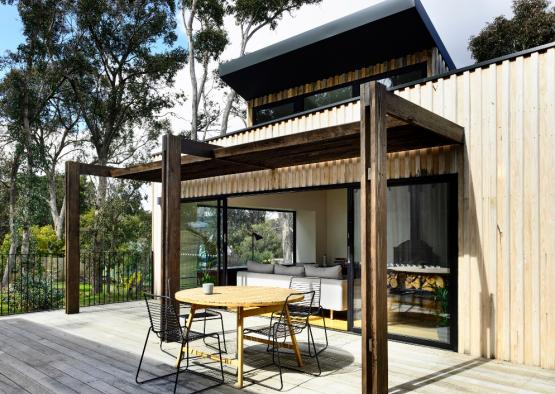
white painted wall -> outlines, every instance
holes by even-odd
[[[153,290],[154,294],[161,294],[161,257],[162,243],[161,236],[162,238],[161,219],[162,219],[161,206],[158,202],[158,199],[161,195],[161,183],[152,183],[150,191],[151,194],[150,199],[152,206],[151,205],[152,219],[152,242],[153,260],[154,288]]]
[[[347,189],[326,190],[326,244],[327,264],[333,263],[336,258],[347,258]]]
[[[305,192],[290,192],[284,193],[262,194],[229,198],[228,202],[228,206],[293,210],[297,212],[296,224],[297,226],[297,262],[321,262],[325,253],[327,253],[326,246],[327,241],[326,224],[326,191],[309,191]]]

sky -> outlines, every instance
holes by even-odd
[[[473,63],[467,48],[468,38],[472,35],[477,34],[484,24],[499,15],[511,16],[511,0],[421,0],[423,4],[457,66],[461,67]],[[379,0],[323,0],[321,4],[314,6],[307,6],[296,12],[292,16],[286,15],[276,30],[272,32],[268,29],[259,32],[249,44],[249,51],[253,51],[343,16],[347,15],[379,2]],[[15,6],[0,6],[0,53],[10,50],[14,50],[23,39],[21,24]],[[229,59],[235,57],[238,51],[238,43],[236,39],[228,48],[223,57]],[[225,23],[232,31],[231,38],[237,37],[235,27],[229,18]],[[185,46],[186,44],[181,25],[178,29],[180,45]]]

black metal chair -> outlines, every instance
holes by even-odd
[[[206,334],[206,322],[212,320],[220,320],[221,328],[221,333],[223,341],[223,349],[226,354],[227,352],[227,348],[223,318],[222,314],[218,311],[213,309],[205,309],[201,310],[197,310],[193,317],[193,322],[203,321],[203,333]],[[180,311],[179,317],[184,318],[186,323],[189,316],[191,305],[183,302],[176,301],[180,306]],[[166,288],[167,292],[166,296],[175,299],[169,292],[169,284],[171,279],[168,279]],[[180,291],[186,289],[181,286],[182,281],[185,279],[191,279],[191,277],[180,277],[179,283],[180,287]],[[204,338],[203,341],[205,345],[215,349],[214,346],[206,342],[206,338]],[[162,341],[160,345],[161,350],[165,352],[162,348]],[[185,313],[180,313],[183,309]]]
[[[315,277],[292,277],[290,280],[289,288],[297,291],[298,292],[305,292],[314,291],[315,293],[314,305],[310,310],[310,316],[316,316],[322,318],[325,337],[325,346],[316,352],[318,355],[328,347],[328,341],[327,330],[324,311],[320,303],[321,295],[321,278]],[[296,317],[298,315],[303,315],[307,313],[307,306],[303,303],[293,303],[289,305],[289,312],[292,317]],[[314,358],[310,344],[310,336],[308,339],[309,346],[308,347],[308,354],[302,354]],[[272,314],[271,321],[274,319],[277,314]],[[267,351],[270,352],[270,345],[267,345]],[[307,324],[310,324],[310,317]]]
[[[312,291],[293,293],[286,298],[281,312],[272,317],[269,326],[261,328],[245,329],[243,333],[250,334],[257,334],[266,337],[271,341],[272,363],[278,366],[280,377],[280,392],[283,388],[283,378],[282,369],[287,369],[309,374],[315,376],[321,376],[321,369],[316,348],[313,334],[309,321],[312,312],[315,295],[315,290]],[[307,329],[309,340],[309,348],[312,342],[312,344],[318,369],[318,373],[311,373],[300,369],[282,365],[280,355],[280,344],[284,344],[290,334],[290,326],[295,336]],[[290,312],[291,322],[291,327],[287,320],[287,308],[292,308],[297,310],[294,314]],[[298,302],[289,303],[290,299],[298,296],[303,294],[303,300]]]
[[[174,394],[178,385],[179,373],[187,370],[189,366],[189,351],[183,352],[183,347],[194,341],[210,337],[217,339],[218,345],[218,352],[220,359],[220,367],[222,378],[220,383],[224,383],[224,375],[220,342],[219,335],[215,333],[204,334],[188,330],[180,325],[174,301],[168,297],[150,294],[146,294],[144,296],[149,316],[150,323],[137,371],[135,379],[138,384],[142,384],[175,375]],[[140,381],[139,376],[145,352],[151,332],[155,334],[161,341],[171,342],[180,344],[180,349],[176,368],[175,372]],[[185,353],[186,365],[185,369],[181,370],[181,362]],[[214,379],[212,376],[204,375],[209,378]]]
[[[311,310],[310,316],[316,316],[322,318],[325,337],[325,346],[318,350],[318,355],[328,347],[328,338],[324,310],[321,305],[321,293],[322,279],[317,277],[292,277],[290,281],[289,288],[300,292],[315,291],[315,299],[314,306]],[[288,307],[291,316],[296,316],[297,313],[305,313],[306,305],[294,303]],[[309,346],[308,348],[310,357],[314,357]],[[310,326],[310,317],[307,322]]]

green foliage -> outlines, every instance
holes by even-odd
[[[242,24],[247,23],[253,26],[263,26],[268,25],[273,30],[276,28],[279,21],[282,17],[284,13],[295,11],[305,5],[318,4],[322,0],[235,0],[229,11],[233,13],[238,24]]]
[[[256,210],[236,209],[229,208],[228,213],[228,243],[231,250],[231,254],[237,258],[242,263],[252,260],[252,233],[254,232],[262,236],[262,239],[255,241],[254,254],[254,261],[268,263],[274,258],[279,258],[283,257],[280,221],[274,218],[268,218],[265,211]]]
[[[175,2],[166,0],[135,1],[81,0],[75,2],[70,14],[74,16],[76,24],[76,33],[64,48],[63,62],[83,118],[91,135],[90,140],[96,151],[99,162],[103,164],[133,156],[140,146],[149,150],[154,147],[161,132],[169,130],[169,122],[164,118],[159,116],[160,112],[175,105],[176,95],[166,88],[173,86],[175,76],[185,63],[186,53],[182,48],[170,48],[176,40]],[[136,130],[145,130],[145,134],[140,140],[135,134]]]
[[[204,271],[201,278],[201,284],[210,283],[215,283],[215,279],[211,272],[209,271]]]
[[[31,226],[30,245],[30,254],[39,256],[54,255],[62,255],[64,251],[64,241],[57,239],[55,231],[51,225],[40,226]],[[0,255],[7,255],[9,251],[11,242],[11,237],[9,233],[4,236],[2,244],[0,246]],[[18,236],[19,238],[19,245],[21,245],[22,231],[20,228]]]
[[[45,273],[42,264],[38,264],[30,270],[24,270],[22,274],[18,275],[13,285],[13,297],[15,309],[21,311],[37,311],[53,309],[57,309],[63,306],[64,295],[64,291],[56,285],[56,278],[52,278],[52,273]]]
[[[537,46],[555,41],[555,7],[550,7],[550,0],[513,0],[513,7],[514,18],[510,19],[501,16],[497,17],[490,23],[476,36],[470,37],[469,48],[474,59],[479,62],[513,53]]]
[[[438,321],[439,326],[444,327],[449,325],[449,293],[447,287],[442,287],[434,286],[433,291],[433,298],[436,303],[438,307],[436,313],[436,317]]]
[[[102,209],[98,210],[92,208],[81,214],[81,225],[82,229],[81,246],[83,251],[93,251],[95,234],[101,234],[105,242],[105,251],[128,253],[148,253],[151,249],[151,214],[142,207],[143,196],[140,189],[140,183],[125,181],[116,181],[109,184],[107,197]]]

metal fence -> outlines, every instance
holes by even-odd
[[[60,309],[64,307],[65,301],[65,259],[63,255],[0,255],[0,316],[22,313]],[[153,280],[152,253],[126,253],[117,252],[87,253],[81,254],[80,273],[80,305],[84,307],[88,306],[131,301],[141,299],[144,292],[151,292]]]

